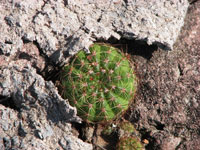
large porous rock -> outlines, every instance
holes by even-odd
[[[11,97],[17,108],[23,108],[23,110],[28,112],[33,111],[37,114],[46,113],[46,117],[54,121],[64,120],[69,121],[76,121],[81,120],[76,117],[76,110],[68,104],[66,100],[62,99],[58,93],[57,89],[51,81],[45,81],[41,76],[37,74],[35,69],[32,68],[29,61],[22,59],[17,60],[9,62],[9,65],[5,66],[1,66],[0,74],[1,74],[0,81],[1,79],[0,88],[0,95],[7,97]]]
[[[149,149],[156,149],[169,150],[180,149],[195,150],[199,149],[199,143],[200,137],[199,133],[200,117],[200,47],[200,0],[190,6],[185,22],[185,24],[177,41],[174,47],[174,51],[164,51],[159,49],[152,51],[152,57],[147,58],[139,56],[134,56],[134,59],[137,65],[138,73],[140,77],[140,86],[135,101],[136,105],[132,106],[131,111],[132,112],[128,117],[140,131],[143,135],[143,137],[148,139],[150,143],[147,147]]]
[[[24,43],[21,50],[15,53],[17,55],[0,55],[0,102],[0,149],[14,149],[12,148],[21,149],[47,149],[45,150],[60,148],[77,150],[78,149],[92,149],[92,146],[73,136],[70,122],[80,122],[81,120],[76,115],[76,109],[70,106],[67,100],[62,99],[58,93],[57,89],[51,81],[45,81],[43,77],[36,72],[44,69],[45,61],[39,54],[38,48],[32,43]],[[9,106],[12,108],[7,108],[2,105],[1,104],[5,104],[5,106]],[[66,141],[61,143],[60,141]]]
[[[20,59],[15,61],[9,61],[9,65],[2,65],[0,72],[0,95],[4,97],[1,102],[11,99],[14,104],[16,110],[10,109],[0,105],[0,138],[1,141],[0,146],[6,149],[12,148],[27,149],[45,149],[47,150],[62,147],[65,149],[71,149],[75,150],[84,148],[85,149],[92,149],[92,145],[85,143],[76,137],[72,136],[71,125],[69,122],[75,121],[80,123],[80,119],[76,115],[76,110],[68,104],[67,100],[62,99],[58,93],[56,88],[51,81],[45,81],[41,76],[37,74],[35,69],[31,66],[31,61]],[[61,143],[60,141],[66,141]]]
[[[46,114],[37,114],[33,115],[22,112],[19,113],[18,111],[8,108],[7,108],[0,104],[0,148],[1,150],[8,149],[18,149],[25,150],[30,149],[37,150],[41,149],[45,150],[56,149],[60,149],[61,147],[64,149],[76,150],[80,150],[85,149],[92,150],[92,146],[89,144],[85,143],[71,134],[71,125],[67,123],[59,123],[55,124],[47,119],[45,115]],[[40,115],[40,117],[35,116]],[[64,142],[59,142],[62,141]]]
[[[167,1],[143,0],[134,1],[130,0],[126,1],[120,0],[100,0],[96,1],[86,0],[69,0],[65,1],[61,0],[38,1],[32,0],[19,1],[10,1],[1,2],[1,29],[1,53],[8,55],[15,54],[22,46],[22,41],[33,41],[37,42],[44,53],[57,63],[64,63],[67,56],[76,52],[81,49],[87,49],[91,43],[97,40],[106,40],[112,37],[116,39],[124,38],[129,39],[136,39],[145,40],[149,44],[155,43],[171,49],[179,33],[180,29],[184,23],[184,19],[188,6],[187,0],[178,1],[174,0]]]

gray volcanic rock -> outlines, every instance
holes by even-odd
[[[65,123],[63,124],[55,124],[51,122],[46,119],[45,114],[40,114],[41,116],[39,118],[35,116],[27,115],[27,113],[25,112],[20,113],[9,108],[7,108],[0,104],[0,146],[1,150],[8,149],[22,149],[20,150],[35,149],[39,150],[41,149],[45,150],[56,149],[60,149],[60,147],[64,147],[64,149],[78,150],[85,149],[91,150],[92,146],[89,144],[85,143],[79,139],[78,139],[71,134],[71,128],[70,124]],[[64,139],[66,139],[65,143],[60,144],[60,141]],[[40,132],[39,137],[38,136],[37,132]],[[35,133],[35,135],[33,134],[31,133]]]
[[[85,149],[92,149],[92,145],[88,144],[73,136],[71,132],[71,126],[68,122],[75,121],[80,123],[80,119],[76,116],[76,110],[68,104],[67,100],[62,99],[58,93],[56,88],[51,81],[45,81],[41,76],[36,73],[36,70],[31,67],[31,61],[20,59],[15,61],[9,61],[9,65],[1,66],[0,75],[0,95],[8,98],[3,100],[7,101],[9,97],[11,97],[16,108],[21,110],[19,112],[5,107],[0,104],[0,138],[3,143],[0,142],[0,147],[4,147],[6,149],[12,148],[27,149],[31,149],[31,147],[35,149],[47,149],[45,150],[54,149],[60,146],[59,141],[68,137],[66,143],[62,143],[61,147],[70,148],[75,150],[84,148]]]
[[[171,49],[179,33],[180,29],[183,25],[188,6],[188,1],[186,0],[179,1],[175,0],[166,1],[150,0],[137,0],[139,1],[131,0],[126,1],[120,0],[100,0],[96,1],[86,0],[83,1],[79,0],[70,0],[64,1],[60,0],[54,1],[55,0],[44,1],[40,0],[36,2],[35,0],[17,1],[18,0],[11,2],[1,2],[1,33],[1,46],[2,53],[7,54],[15,54],[17,50],[21,48],[22,44],[22,39],[32,41],[37,41],[40,47],[45,54],[51,58],[54,62],[64,64],[67,60],[63,59],[66,58],[68,53],[73,54],[82,49],[87,49],[91,43],[97,40],[106,40],[112,37],[119,39],[121,38],[145,40],[149,44],[155,43],[159,45],[163,45]]]
[[[74,108],[69,105],[66,101],[62,99],[58,93],[56,88],[52,82],[50,81],[44,81],[44,80],[40,75],[36,74],[36,71],[30,66],[28,61],[20,60],[16,60],[18,61],[13,61],[9,62],[9,66],[3,66],[0,71],[1,76],[0,81],[1,79],[0,88],[0,95],[8,97],[12,97],[13,100],[17,108],[22,108],[25,110],[29,110],[29,112],[31,108],[40,108],[37,113],[41,113],[44,111],[49,113],[51,114],[45,114],[48,115],[53,118],[48,118],[55,120],[55,119],[60,120],[62,117],[62,120],[71,121],[75,121],[81,120],[76,117],[76,112]]]

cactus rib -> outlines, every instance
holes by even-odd
[[[74,58],[71,63],[65,66],[62,72],[61,77],[61,83],[64,88],[63,89],[62,96],[66,99],[68,99],[71,105],[76,107],[79,115],[82,119],[91,122],[99,122],[112,120],[121,113],[128,108],[129,103],[133,98],[136,90],[137,82],[136,76],[134,72],[133,64],[128,60],[124,54],[117,49],[109,45],[105,44],[93,44],[90,48],[91,53],[87,55],[84,51],[80,51]]]

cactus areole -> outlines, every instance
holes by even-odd
[[[63,88],[62,93],[63,98],[68,99],[71,105],[76,107],[79,116],[84,120],[92,123],[99,122],[106,122],[112,120],[121,114],[125,110],[128,108],[129,103],[133,98],[136,91],[137,80],[134,71],[133,65],[130,60],[127,59],[126,55],[116,48],[106,44],[93,44],[90,48],[90,54],[86,54],[84,51],[80,51],[72,60],[69,64],[65,66],[61,74],[61,84]]]

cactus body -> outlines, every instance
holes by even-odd
[[[119,130],[119,137],[129,136],[136,135],[137,135],[137,131],[134,127],[131,122],[127,121],[125,121],[121,122],[118,126]]]
[[[90,54],[86,54],[84,51],[80,51],[74,58],[69,65],[65,66],[61,75],[61,84],[63,88],[62,95],[64,98],[68,99],[71,105],[76,107],[79,115],[82,119],[91,122],[97,122],[108,121],[113,119],[127,109],[129,104],[130,100],[132,100],[135,93],[137,84],[136,77],[134,73],[133,66],[131,63],[122,52],[115,48],[105,44],[95,44],[90,47]]]
[[[133,137],[123,137],[125,138],[121,138],[118,144],[117,149],[118,150],[144,150],[143,146],[137,138]]]
[[[121,122],[118,126],[119,130],[119,136],[120,138],[117,145],[117,150],[144,150],[144,147],[142,143],[141,143],[139,138],[138,137],[138,133],[136,129],[134,127],[131,122],[123,120],[125,121]]]

